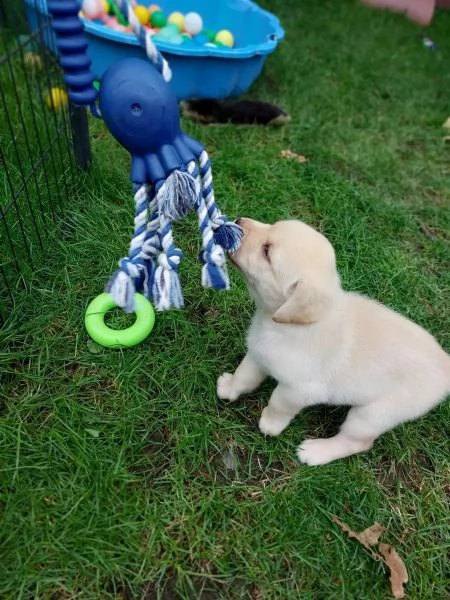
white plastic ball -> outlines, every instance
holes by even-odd
[[[185,15],[184,24],[184,30],[191,35],[195,35],[201,32],[203,28],[203,21],[201,17],[197,12],[191,12]]]
[[[81,9],[85,18],[90,20],[94,20],[98,18],[102,15],[103,9],[101,1],[97,0],[83,0]]]

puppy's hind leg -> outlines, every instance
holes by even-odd
[[[426,407],[414,405],[409,394],[402,395],[389,396],[366,405],[351,408],[338,434],[330,438],[307,439],[297,448],[297,455],[301,462],[311,466],[326,464],[332,461],[350,456],[371,449],[376,439],[381,435],[402,423],[419,417],[427,411]]]
[[[230,401],[235,401],[243,394],[251,392],[258,388],[261,383],[266,379],[267,374],[263,372],[251,357],[247,354],[239,365],[234,374],[228,373],[224,373],[217,379],[217,394],[220,399],[226,399]]]

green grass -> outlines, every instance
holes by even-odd
[[[235,368],[244,351],[244,335],[252,310],[243,281],[232,271],[233,290],[225,294],[202,290],[197,256],[199,241],[194,217],[177,224],[175,235],[186,252],[182,270],[186,309],[159,315],[152,335],[134,350],[91,352],[82,319],[87,304],[101,289],[128,246],[133,212],[127,156],[97,122],[92,125],[95,162],[66,213],[60,237],[54,241],[30,281],[32,295],[20,300],[0,334],[1,411],[0,420],[0,597],[7,599],[235,599],[374,600],[390,598],[389,581],[382,568],[330,521],[334,514],[358,531],[377,521],[389,528],[383,539],[395,545],[409,570],[408,599],[443,600],[449,594],[449,401],[427,416],[383,436],[371,452],[322,467],[309,468],[295,462],[295,448],[304,437],[333,434],[345,411],[320,407],[305,411],[279,438],[267,440],[257,431],[257,419],[270,394],[271,383],[238,404],[226,405],[215,399],[215,380],[222,371]],[[335,245],[344,286],[377,298],[428,328],[449,351],[449,158],[440,124],[450,115],[449,93],[450,13],[439,15],[428,34],[440,45],[437,52],[425,50],[414,26],[399,16],[370,11],[354,2],[264,1],[264,5],[278,13],[288,33],[249,95],[281,103],[293,116],[293,123],[284,129],[182,126],[204,142],[212,155],[217,198],[228,215],[249,215],[265,221],[297,216],[320,228]],[[280,151],[288,148],[309,158],[304,165],[279,158]]]

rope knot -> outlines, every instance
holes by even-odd
[[[119,269],[125,273],[125,274],[134,279],[140,276],[140,273],[143,266],[143,262],[140,258],[136,258],[133,260],[128,257],[124,257],[119,262]]]
[[[181,250],[176,249],[171,252],[163,252],[158,255],[158,264],[164,269],[172,270],[176,270],[179,266],[182,255]]]

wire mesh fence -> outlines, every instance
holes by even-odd
[[[68,104],[61,72],[54,54],[48,49],[51,32],[48,16],[36,6],[32,6],[36,19],[32,30],[28,27],[26,9],[34,3],[28,0],[26,5],[19,2],[0,3],[0,322],[6,319],[20,294],[25,292],[33,272],[43,259],[76,183],[79,166],[85,168],[89,161],[89,144],[86,111]],[[42,0],[35,0],[41,9]]]

